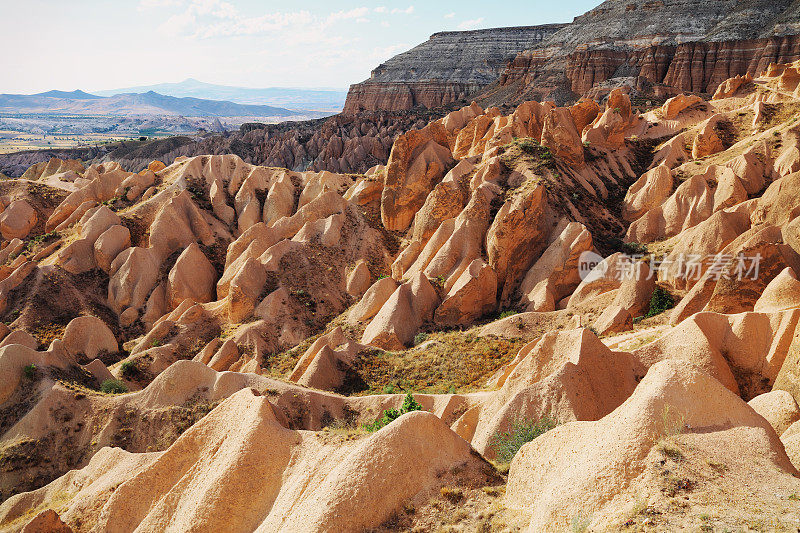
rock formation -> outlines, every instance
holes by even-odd
[[[532,531],[719,528],[733,530],[760,523],[777,530],[796,530],[800,489],[800,222],[800,135],[794,115],[800,100],[800,62],[770,66],[756,77],[728,80],[711,100],[683,94],[639,113],[626,88],[611,88],[604,106],[585,100],[569,107],[531,101],[511,110],[470,104],[397,136],[384,164],[359,174],[257,166],[233,154],[180,157],[168,165],[154,160],[134,174],[113,161],[83,165],[56,159],[2,183],[0,210],[0,529],[11,531],[364,531],[518,528]]]
[[[435,33],[424,43],[393,58],[373,69],[368,80],[351,86],[343,112],[347,114],[379,110],[402,110],[420,106],[434,108],[467,98],[498,78],[507,61],[521,51],[538,45],[564,26],[560,24],[549,25]]]
[[[624,81],[639,91],[665,98],[683,92],[713,93],[720,84],[736,76],[758,76],[770,63],[791,62],[800,59],[800,20],[791,0],[770,1],[760,0],[744,4],[731,0],[710,3],[699,0],[634,1],[624,0],[607,0],[568,24],[433,34],[429,41],[391,59],[373,70],[370,79],[351,87],[345,108],[346,113],[380,109],[409,109],[416,106],[432,108],[467,97],[475,98],[479,89],[489,87],[480,97],[491,103],[500,101],[551,98],[563,103],[573,95],[585,95],[611,80],[612,87]],[[458,62],[444,61],[456,47],[459,51]],[[513,53],[527,39],[529,44]]]

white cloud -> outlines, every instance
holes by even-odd
[[[159,28],[162,33],[173,35],[182,35],[191,39],[205,39],[217,37],[245,36],[280,32],[285,32],[285,37],[295,39],[297,34],[306,34],[312,29],[318,33],[334,24],[346,21],[361,23],[369,22],[367,15],[371,12],[369,7],[360,7],[332,12],[325,16],[316,15],[306,10],[290,12],[273,12],[254,17],[244,15],[231,3],[221,0],[190,0],[182,12],[172,15]],[[172,2],[184,0],[141,0],[147,2]],[[315,41],[319,42],[323,37],[316,37]]]
[[[285,13],[270,13],[254,18],[237,15],[229,20],[215,22],[211,24],[201,24],[197,26],[195,32],[189,37],[198,38],[206,38],[226,36],[236,36],[253,35],[290,29],[302,31],[304,27],[313,23],[314,19],[308,11]]]
[[[227,19],[234,19],[240,16],[237,9],[233,4],[220,0],[191,0],[189,10],[198,15],[208,16],[212,16],[216,18]]]
[[[447,19],[451,19],[455,17],[456,13],[455,12],[451,12],[449,13],[444,15],[444,18]]]
[[[142,11],[151,9],[155,8],[174,7],[180,6],[183,4],[183,0],[140,0],[137,7],[137,10]]]
[[[415,12],[413,5],[394,10],[390,7],[358,7],[339,10],[309,10],[258,12],[245,8],[236,0],[143,0],[149,2],[181,2],[180,7],[172,7],[164,14],[158,31],[166,38],[175,39],[182,46],[211,50],[234,45],[229,43],[235,40],[237,46],[253,42],[254,47],[245,47],[239,56],[214,72],[217,77],[228,76],[239,79],[246,70],[245,66],[256,63],[260,66],[253,74],[268,71],[275,80],[287,79],[302,80],[294,83],[313,84],[322,72],[331,77],[360,77],[377,64],[410,47],[406,44],[375,48],[365,45],[364,36],[357,32],[341,31],[349,25],[360,25],[372,22],[382,29],[392,27],[392,17],[403,18]],[[288,82],[270,81],[277,86]]]
[[[462,21],[458,26],[459,29],[464,30],[469,30],[477,28],[484,21],[483,17],[474,19]]]
[[[412,5],[405,9],[393,8],[390,13],[393,14],[409,14],[407,15],[413,14],[415,7]]]
[[[342,10],[331,14],[327,17],[326,23],[330,24],[331,23],[343,20],[356,19],[363,19],[368,14],[369,10],[367,7],[359,7],[346,11]]]
[[[187,33],[192,27],[196,25],[196,17],[191,12],[188,11],[170,16],[164,23],[159,26],[159,31],[163,34],[167,35]]]
[[[382,62],[410,48],[409,44],[395,44],[397,45],[392,45],[382,48],[370,50],[371,51],[368,57],[377,62]]]

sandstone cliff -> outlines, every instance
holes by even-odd
[[[369,80],[351,86],[344,109],[345,113],[382,109],[387,110],[408,109],[415,106],[436,107],[461,99],[496,81],[508,61],[521,51],[538,45],[565,25],[554,24],[550,25],[502,28],[457,32],[441,32],[432,35],[429,40],[408,51],[392,58],[374,69]]]
[[[666,96],[688,91],[712,93],[720,83],[732,76],[761,73],[771,62],[792,62],[800,57],[796,34],[800,32],[800,16],[796,0],[751,0],[746,2],[727,0],[711,2],[700,0],[607,0],[557,32],[541,46],[520,52],[499,78],[498,86],[506,88],[505,98],[553,97],[558,100],[585,94],[597,85],[613,78],[626,79],[640,88],[654,84],[656,96]],[[568,89],[574,94],[559,98],[559,90]]]
[[[676,46],[668,45],[657,45],[625,52],[606,49],[593,51],[587,50],[573,52],[568,58],[566,73],[572,91],[582,95],[598,84],[621,75],[636,76],[647,82],[663,86],[656,89],[659,94],[672,95],[682,92],[713,93],[719,84],[732,77],[740,75],[754,76],[763,71],[772,63],[793,62],[800,58],[800,36],[789,35],[762,39],[682,43]]]
[[[344,113],[378,109],[397,110],[419,106],[431,108],[467,97],[478,98],[484,105],[517,102],[533,98],[566,102],[587,94],[592,88],[613,78],[659,97],[666,97],[686,91],[712,93],[721,82],[733,76],[760,73],[772,62],[791,62],[800,58],[800,18],[797,0],[608,0],[568,24],[433,34],[428,41],[389,60],[375,69],[370,79],[350,87]]]

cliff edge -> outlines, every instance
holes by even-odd
[[[519,52],[536,47],[566,25],[551,24],[551,25],[499,28],[468,31],[435,33],[425,42],[408,51],[393,57],[373,70],[369,79],[351,86],[344,109],[349,114],[367,110],[402,110],[417,106],[436,107],[461,99],[496,81],[506,66]]]

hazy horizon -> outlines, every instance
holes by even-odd
[[[472,0],[425,5],[413,2],[381,2],[378,6],[349,1],[330,5],[318,0],[296,3],[287,8],[285,2],[246,0],[139,0],[125,5],[104,0],[88,0],[66,3],[47,0],[33,0],[4,7],[4,16],[0,22],[0,42],[5,50],[14,51],[0,58],[0,66],[5,74],[0,93],[33,94],[52,90],[92,92],[180,82],[190,78],[209,84],[249,88],[344,89],[369,77],[370,71],[381,62],[420,43],[436,32],[566,22],[598,4],[600,0],[573,0],[556,4],[544,1],[512,1],[486,9],[486,4]]]
[[[165,80],[161,82],[153,84],[139,84],[122,87],[94,88],[93,90],[86,90],[86,92],[93,93],[107,92],[114,90],[147,87],[158,85],[176,85],[188,82],[198,82],[202,84],[206,84],[246,89],[256,89],[261,90],[265,89],[306,90],[333,91],[345,91],[350,87],[344,86],[340,87],[320,86],[269,86],[265,87],[257,86],[222,84],[211,83],[204,80],[193,77],[190,77],[178,80]]]
[[[141,89],[167,85],[178,86],[190,82],[219,87],[225,87],[234,89],[257,90],[287,90],[310,91],[333,92],[346,92],[350,87],[296,86],[284,86],[254,87],[224,84],[215,84],[193,78],[187,78],[176,81],[167,80],[162,82],[151,84],[142,84],[123,87],[92,88],[76,87],[65,88],[63,87],[53,87],[44,91],[38,91],[34,93],[15,93],[18,94],[28,95],[43,94],[49,92],[63,92],[68,93],[78,91],[97,96],[108,96],[105,93],[123,94],[123,91],[131,89]],[[11,93],[6,93],[0,92],[0,94],[13,94]]]

